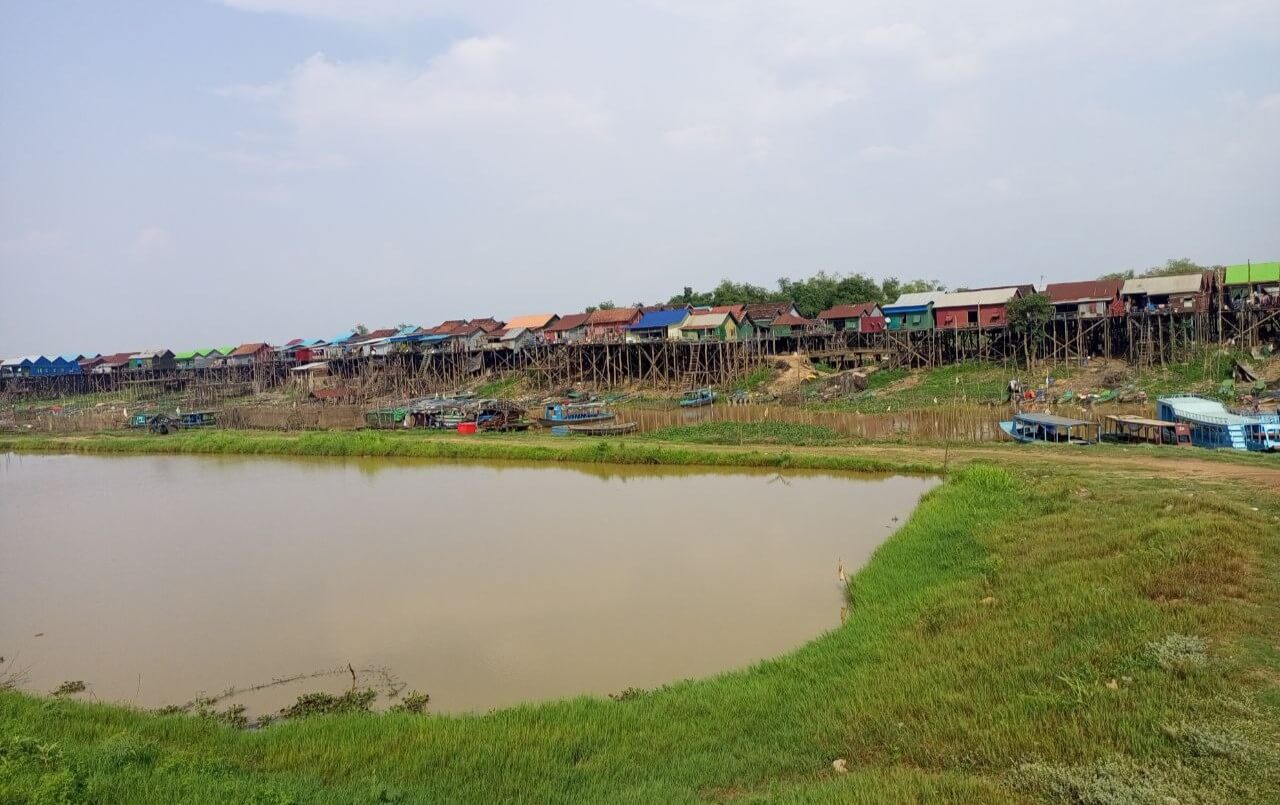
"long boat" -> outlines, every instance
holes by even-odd
[[[1192,443],[1198,446],[1214,449],[1223,448],[1240,450],[1273,452],[1280,449],[1280,416],[1270,415],[1250,416],[1232,413],[1219,401],[1188,395],[1161,397],[1157,402],[1158,417],[1163,421],[1184,423],[1189,426]]]
[[[614,419],[616,414],[601,405],[592,403],[576,404],[553,403],[547,405],[544,411],[544,415],[537,420],[540,424],[547,427],[568,426],[602,422]]]
[[[1096,443],[1100,437],[1100,426],[1093,422],[1040,413],[1016,413],[1012,420],[999,422],[1001,429],[1012,438],[1020,442],[1082,445]],[[1085,436],[1076,435],[1083,430]],[[1092,439],[1087,436],[1092,432]]]
[[[637,423],[633,422],[617,423],[604,422],[606,423],[594,424],[570,425],[567,429],[572,434],[595,436],[605,436],[620,435],[632,432],[637,429]]]
[[[1172,422],[1127,415],[1110,415],[1105,418],[1103,441],[1118,443],[1140,443],[1186,447],[1192,446],[1190,426],[1184,423]]]
[[[711,405],[715,399],[715,392],[709,388],[703,388],[684,392],[679,402],[679,406],[687,408]]]

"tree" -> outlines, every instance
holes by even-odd
[[[1007,304],[1006,315],[1011,332],[1022,337],[1025,357],[1028,368],[1033,364],[1039,343],[1044,337],[1045,327],[1052,317],[1054,310],[1047,295],[1039,292],[1013,299]]]
[[[362,324],[356,324],[353,328],[354,332],[359,335],[368,335],[369,329],[366,325]]]
[[[612,300],[607,300],[599,303],[596,307],[600,310],[610,310],[615,309],[616,306]]]

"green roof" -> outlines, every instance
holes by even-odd
[[[176,360],[193,360],[198,354],[196,350],[177,352],[174,356]]]
[[[223,355],[229,355],[234,352],[237,347],[233,345],[229,346],[223,346],[215,348],[215,351]]]
[[[1280,262],[1264,262],[1262,263],[1244,264],[1228,266],[1225,272],[1225,285],[1244,285],[1265,282],[1280,282]]]

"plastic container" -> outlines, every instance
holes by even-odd
[[[477,430],[477,426],[475,422],[460,422],[457,428],[459,434],[471,435],[475,434]]]

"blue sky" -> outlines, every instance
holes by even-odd
[[[677,0],[498,2],[446,0],[264,0],[36,3],[0,0],[0,274],[3,278],[0,354],[128,349],[327,336],[359,321],[371,326],[578,309],[601,300],[653,301],[730,276],[765,284],[823,269],[970,284],[1083,278],[1185,256],[1208,263],[1280,258],[1280,2],[888,2]]]

